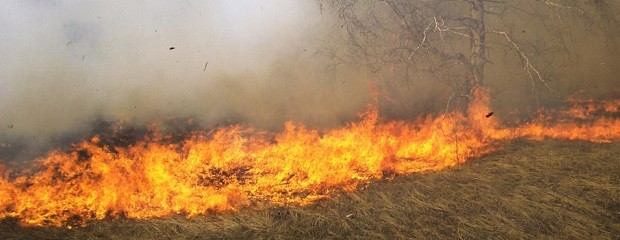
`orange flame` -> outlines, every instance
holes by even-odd
[[[39,161],[41,171],[12,179],[0,165],[0,171],[5,173],[0,179],[0,218],[15,217],[25,226],[51,225],[56,226],[82,225],[91,220],[122,216],[134,219],[164,217],[174,213],[193,216],[217,212],[235,211],[241,208],[288,204],[305,205],[327,197],[335,191],[354,191],[362,184],[388,175],[440,170],[494,150],[496,141],[525,137],[536,139],[550,138],[573,139],[602,142],[620,140],[620,120],[613,117],[591,118],[591,114],[597,111],[617,113],[620,101],[596,105],[575,108],[558,114],[562,118],[554,124],[548,124],[549,116],[543,116],[523,126],[511,128],[502,126],[497,118],[489,117],[488,96],[483,90],[478,90],[466,116],[458,112],[447,113],[436,118],[429,117],[410,122],[399,121],[381,122],[376,107],[369,106],[359,121],[342,128],[321,133],[298,123],[288,122],[282,132],[274,135],[239,126],[223,128],[212,134],[197,132],[179,144],[166,144],[159,135],[124,148],[113,148],[101,145],[97,136],[76,145],[73,152],[54,151]]]

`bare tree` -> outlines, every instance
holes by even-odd
[[[519,1],[495,0],[318,0],[322,11],[326,9],[333,10],[340,21],[339,25],[347,39],[345,46],[329,47],[324,50],[327,55],[339,63],[352,63],[367,66],[372,72],[387,71],[397,72],[401,79],[409,81],[422,72],[432,74],[433,78],[451,86],[455,90],[447,104],[454,98],[467,100],[474,89],[485,83],[485,68],[491,61],[490,52],[502,53],[518,60],[519,67],[531,86],[532,94],[543,89],[551,91],[550,81],[554,73],[549,68],[551,54],[561,52],[570,52],[565,41],[570,41],[570,29],[578,24],[594,34],[608,34],[618,27],[610,0],[523,0]],[[539,38],[535,39],[521,36],[531,28]],[[523,26],[517,27],[516,21]],[[608,37],[613,41],[611,33]]]

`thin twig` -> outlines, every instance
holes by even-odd
[[[433,22],[429,22],[428,26],[426,28],[423,32],[423,38],[419,45],[411,51],[411,54],[408,59],[409,60],[413,57],[414,53],[426,42],[427,34],[427,32],[430,28]]]
[[[453,92],[451,96],[449,98],[446,105],[446,109],[445,113],[446,115],[449,111],[449,107],[452,100],[456,93],[457,92]]]
[[[532,71],[535,73],[537,80],[544,84],[545,87],[550,91],[551,91],[551,89],[547,82],[542,76],[537,68],[532,65],[530,60],[527,56],[521,49],[518,44],[514,41],[512,39],[506,32],[502,31],[491,31],[491,33],[500,34],[498,35],[503,35],[506,39],[512,46],[512,47],[518,54],[521,59],[524,66],[523,68],[529,77],[532,83],[532,85],[533,89],[535,85],[534,81],[534,77],[532,73]]]

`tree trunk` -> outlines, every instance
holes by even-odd
[[[467,78],[464,86],[462,90],[463,91],[463,95],[468,96],[465,100],[465,110],[467,107],[473,94],[472,94],[476,87],[483,85],[484,81],[484,73],[486,61],[485,42],[485,34],[486,34],[484,18],[484,0],[471,0],[470,14],[472,25],[470,29],[471,45],[471,53],[468,58],[467,71]]]

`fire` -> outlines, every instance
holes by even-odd
[[[74,150],[69,152],[55,151],[38,160],[38,171],[17,177],[9,177],[11,171],[0,169],[4,173],[0,178],[0,218],[15,217],[25,226],[65,226],[82,225],[89,221],[109,217],[124,217],[135,219],[164,217],[173,214],[192,216],[272,205],[307,205],[338,191],[354,191],[367,182],[394,174],[404,174],[445,169],[494,150],[498,141],[524,137],[536,139],[550,138],[575,139],[600,142],[620,140],[620,119],[613,116],[591,117],[595,112],[618,113],[619,100],[598,105],[594,100],[552,116],[546,115],[520,127],[504,127],[496,117],[489,117],[488,97],[483,90],[478,90],[466,116],[458,112],[447,113],[434,118],[428,117],[409,122],[401,121],[380,121],[376,107],[369,106],[359,121],[342,128],[323,132],[308,128],[299,123],[287,122],[282,133],[272,134],[238,126],[222,128],[212,134],[197,131],[181,142],[172,144],[162,140],[163,136],[154,136],[127,147],[112,147],[102,144],[97,136],[74,146]]]

